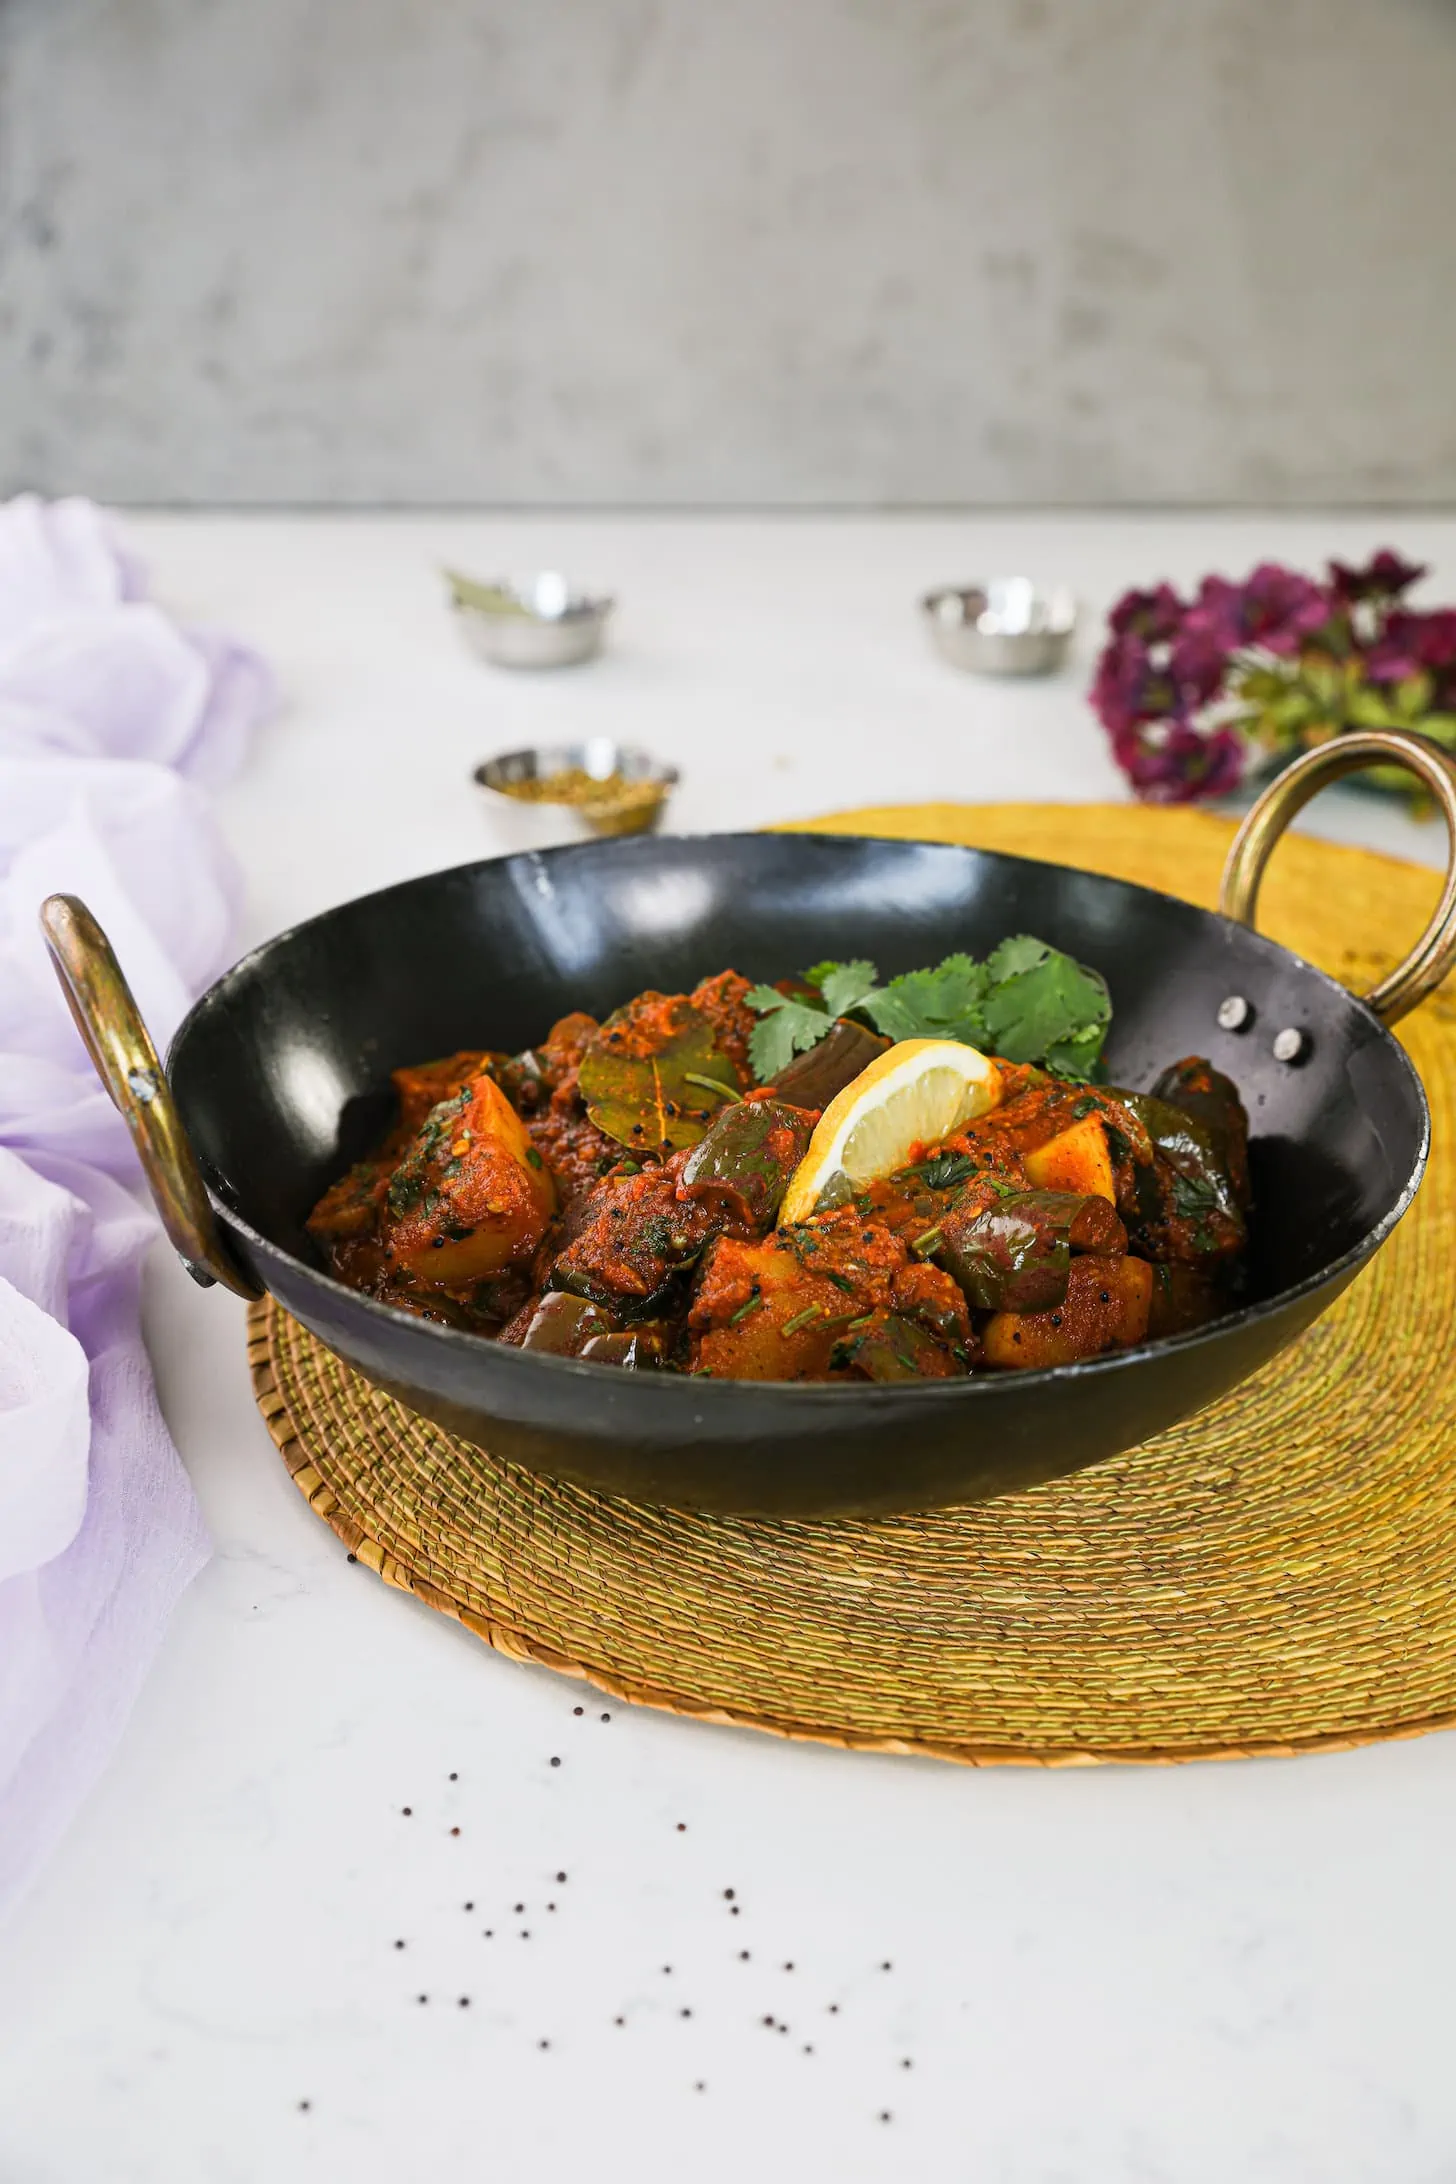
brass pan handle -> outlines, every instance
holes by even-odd
[[[1442,896],[1425,932],[1402,964],[1364,997],[1367,1005],[1387,1027],[1411,1011],[1439,985],[1456,962],[1456,769],[1435,744],[1412,734],[1373,730],[1339,735],[1296,760],[1265,789],[1242,824],[1229,853],[1222,879],[1218,909],[1228,918],[1253,926],[1261,880],[1271,853],[1290,822],[1318,791],[1333,781],[1376,764],[1396,764],[1417,775],[1430,790],[1443,812],[1448,836],[1448,864]]]
[[[155,1205],[169,1239],[196,1280],[205,1285],[217,1283],[250,1300],[263,1292],[234,1259],[218,1227],[195,1156],[152,1041],[106,935],[85,905],[76,896],[57,894],[47,898],[39,912],[46,943],[72,1015],[101,1082],[129,1127]]]

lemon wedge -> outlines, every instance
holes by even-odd
[[[792,1175],[778,1216],[779,1227],[807,1221],[828,1190],[830,1205],[905,1165],[914,1145],[936,1143],[996,1106],[1002,1095],[1002,1075],[995,1062],[974,1048],[953,1040],[919,1039],[894,1044],[839,1093],[822,1114],[804,1157]]]

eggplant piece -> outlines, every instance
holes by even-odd
[[[865,1070],[892,1042],[847,1019],[838,1019],[830,1033],[809,1050],[796,1056],[768,1082],[776,1093],[795,1106],[822,1111],[834,1097]]]
[[[541,1295],[524,1330],[515,1339],[517,1347],[567,1356],[579,1356],[592,1341],[601,1341],[623,1333],[621,1322],[592,1301],[558,1289]],[[507,1329],[507,1339],[511,1338],[515,1330]]]
[[[772,1223],[794,1170],[805,1155],[814,1125],[813,1115],[779,1100],[755,1100],[728,1108],[719,1114],[702,1140],[691,1150],[680,1174],[683,1194],[707,1202],[750,1229],[763,1233]]]
[[[655,1315],[655,1302],[674,1278],[691,1266],[726,1223],[719,1207],[679,1192],[677,1178],[666,1166],[656,1166],[632,1175],[618,1173],[601,1180],[592,1191],[585,1221],[548,1270],[546,1286],[585,1297],[617,1315],[620,1323]]]
[[[897,1313],[880,1309],[871,1314],[865,1324],[849,1329],[836,1344],[830,1360],[834,1369],[846,1370],[875,1382],[890,1383],[919,1379],[958,1377],[964,1370],[949,1349],[921,1326]]]
[[[534,1115],[548,1100],[552,1089],[545,1062],[536,1050],[528,1048],[516,1055],[492,1054],[486,1059],[492,1075],[513,1105],[524,1115]]]
[[[1185,1332],[1208,1323],[1230,1307],[1227,1286],[1204,1268],[1184,1263],[1166,1262],[1154,1265],[1148,1333],[1152,1338]]]
[[[1229,1257],[1241,1251],[1246,1241],[1246,1225],[1228,1162],[1214,1134],[1190,1113],[1153,1095],[1120,1093],[1119,1098],[1144,1124],[1154,1145],[1153,1165],[1138,1169],[1134,1178],[1135,1204],[1123,1208],[1135,1249],[1153,1260],[1194,1262]]]
[[[1225,1162],[1239,1208],[1246,1211],[1251,1201],[1248,1161],[1249,1120],[1236,1085],[1203,1057],[1188,1057],[1165,1068],[1153,1085],[1151,1096],[1187,1114],[1208,1132]]]
[[[958,1205],[941,1221],[936,1257],[959,1283],[969,1303],[978,1310],[1028,1312],[1053,1308],[1065,1300],[1073,1252],[1117,1256],[1127,1252],[1127,1232],[1113,1205],[1104,1197],[1041,1190],[1006,1197],[988,1207],[974,1194],[967,1205]]]
[[[908,1265],[891,1275],[890,1306],[898,1315],[913,1321],[951,1347],[954,1354],[969,1356],[975,1344],[966,1298],[949,1272],[924,1260]]]
[[[624,1369],[657,1369],[665,1364],[673,1339],[673,1330],[666,1322],[645,1321],[628,1329],[594,1335],[575,1354],[585,1361],[608,1364]]]
[[[1222,1206],[1236,1210],[1230,1170],[1215,1132],[1186,1109],[1154,1094],[1119,1093],[1118,1097],[1145,1124],[1156,1158],[1160,1155],[1180,1173],[1204,1181]]]

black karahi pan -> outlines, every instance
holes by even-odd
[[[1410,737],[1359,734],[1320,748],[1282,775],[1251,814],[1230,854],[1219,915],[1116,880],[1018,857],[922,842],[790,834],[620,839],[496,859],[405,882],[320,915],[254,950],[204,994],[175,1036],[165,1076],[102,933],[73,897],[51,897],[42,915],[58,970],[103,1082],[130,1125],[170,1237],[195,1275],[253,1297],[265,1289],[327,1345],[416,1410],[526,1467],[648,1502],[732,1512],[810,1515],[907,1511],[983,1498],[1073,1471],[1151,1436],[1222,1395],[1300,1334],[1369,1261],[1411,1202],[1427,1159],[1428,1110],[1418,1077],[1387,1026],[1431,989],[1456,958],[1456,873],[1429,928],[1402,969],[1363,1001],[1246,924],[1277,834],[1323,782],[1375,762],[1403,762],[1428,782],[1456,839],[1456,777],[1432,747]],[[1181,1055],[1206,1054],[1238,1083],[1252,1118],[1255,1198],[1249,1302],[1201,1330],[1058,1369],[891,1387],[703,1381],[521,1351],[386,1307],[330,1278],[302,1226],[322,1190],[388,1126],[390,1068],[464,1048],[521,1049],[573,1008],[601,1015],[645,987],[682,991],[726,965],[767,981],[826,956],[870,955],[886,975],[1027,930],[1099,967],[1112,989],[1109,1078],[1136,1089]]]

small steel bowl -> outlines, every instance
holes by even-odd
[[[1067,589],[1041,592],[1025,577],[995,579],[982,586],[938,589],[923,596],[922,609],[936,646],[945,659],[958,668],[991,675],[1039,675],[1053,672],[1064,664],[1077,619],[1076,601]]]
[[[476,768],[472,779],[485,791],[518,847],[540,847],[585,835],[612,836],[649,833],[656,829],[679,777],[677,769],[663,764],[644,751],[604,738],[594,738],[577,745],[529,748],[496,755]],[[602,783],[601,797],[593,797],[584,783]],[[549,793],[552,780],[559,780],[565,793],[557,797]]]
[[[492,664],[512,668],[537,669],[578,665],[594,657],[602,647],[605,627],[615,603],[611,597],[578,591],[558,572],[544,571],[522,579],[483,584],[446,570],[453,606],[471,648]]]

